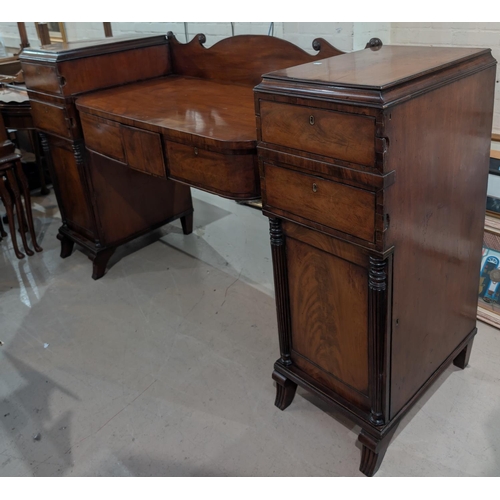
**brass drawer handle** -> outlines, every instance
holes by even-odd
[[[310,125],[314,125],[315,123],[315,119],[313,115],[310,115],[309,120]]]
[[[317,192],[318,188],[316,183],[313,183],[312,186],[312,190],[315,194]]]

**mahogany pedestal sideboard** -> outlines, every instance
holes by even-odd
[[[488,50],[476,49],[384,46],[378,50],[366,50],[267,74],[255,89],[263,211],[270,219],[270,227],[281,355],[272,373],[277,385],[276,405],[283,410],[292,403],[297,384],[329,402],[363,428],[358,438],[362,446],[361,471],[370,477],[377,471],[391,438],[404,414],[451,362],[462,368],[467,365],[476,329],[477,290],[483,236],[496,63]]]
[[[359,439],[362,446],[361,472],[374,475],[401,418],[450,363],[466,367],[476,329],[477,288],[482,244],[496,63],[487,49],[383,47],[376,43],[366,50],[345,55],[322,40],[315,43],[320,52],[314,57],[280,39],[251,36],[233,37],[205,49],[202,36],[182,45],[172,35],[83,47],[55,47],[23,53],[21,57],[34,112],[54,151],[58,199],[64,212],[61,233],[63,256],[77,240],[97,255],[103,254],[98,274],[115,246],[169,218],[192,216],[189,185],[233,199],[252,199],[262,195],[264,215],[269,216],[281,355],[272,373],[277,387],[276,405],[284,410],[292,401],[298,384],[325,400],[362,427]],[[133,220],[134,211],[144,209],[147,215]]]

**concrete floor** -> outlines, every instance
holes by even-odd
[[[35,215],[42,253],[18,262],[7,239],[0,243],[0,352],[0,476],[359,476],[360,447],[355,445],[359,428],[332,413],[324,403],[300,389],[292,405],[283,413],[273,406],[275,391],[271,375],[278,348],[267,220],[257,211],[195,190],[195,232],[186,238],[177,222],[118,250],[104,279],[92,281],[90,260],[78,249],[66,261],[59,258],[59,244],[55,237],[60,221],[54,196],[34,197]],[[403,421],[391,444],[377,476],[500,476],[500,332],[480,322],[468,369],[463,371],[451,366]]]

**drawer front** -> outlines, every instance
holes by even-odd
[[[28,89],[58,95],[62,94],[61,86],[61,82],[57,75],[55,66],[51,66],[28,63],[22,63],[23,72],[26,85]]]
[[[160,77],[169,74],[171,70],[171,64],[167,43],[153,46],[121,51],[108,54],[95,55],[91,57],[82,57],[60,62],[55,62],[50,65],[27,61],[22,62],[25,81],[28,89],[56,95],[63,95],[68,96],[137,81]]]
[[[91,91],[148,79],[160,77],[168,74],[171,70],[171,65],[168,47],[166,44],[123,51],[70,60],[59,63],[58,70],[64,84],[61,92],[65,95],[73,95]]]
[[[155,176],[165,178],[166,176],[161,139],[159,134],[127,126],[87,114],[81,113],[81,120],[87,149],[127,164],[132,169]]]
[[[375,239],[375,221],[376,199],[375,193],[280,167],[264,163],[263,192],[263,202],[266,207],[280,209],[290,214],[292,219],[294,215],[371,242]]]
[[[332,158],[357,164],[374,167],[376,159],[375,152],[375,119],[371,117],[349,114],[309,107],[265,101],[260,101],[260,108],[262,141]]]
[[[260,195],[260,186],[258,180],[258,172],[256,164],[256,155],[252,154],[237,155],[218,153],[166,140],[166,149],[168,161],[168,172],[169,178],[187,183],[213,193],[235,199],[254,199]]]
[[[80,117],[84,133],[86,146],[91,150],[122,162],[126,161],[120,125],[109,121],[86,114],[81,113]]]
[[[123,141],[128,165],[133,169],[159,177],[166,177],[160,134],[122,125],[121,128]]]
[[[31,110],[34,126],[39,129],[56,135],[61,137],[70,138],[72,137],[70,126],[70,121],[67,115],[65,108],[51,104],[30,99]]]

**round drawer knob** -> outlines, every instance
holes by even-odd
[[[313,183],[312,186],[312,190],[315,194],[317,192],[318,188],[316,183]]]
[[[310,125],[314,125],[315,121],[315,119],[313,115],[310,115],[309,120]]]

